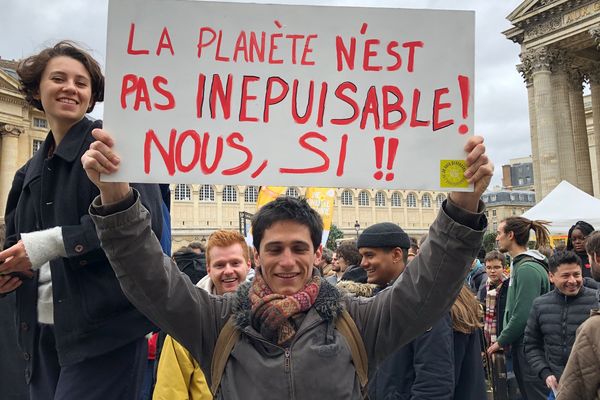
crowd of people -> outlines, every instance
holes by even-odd
[[[322,247],[322,220],[304,199],[281,197],[262,207],[252,219],[252,246],[238,233],[219,229],[204,243],[192,243],[171,253],[168,197],[159,185],[100,181],[99,175],[117,172],[120,161],[112,135],[85,115],[103,98],[104,79],[97,61],[75,44],[63,41],[21,61],[17,70],[27,102],[44,112],[51,128],[41,149],[16,173],[5,210],[6,238],[0,257],[0,303],[15,316],[16,324],[4,324],[0,343],[7,353],[0,368],[3,392],[12,398],[49,399],[269,399],[293,398],[358,399],[487,399],[489,385],[494,386],[492,357],[506,354],[508,372],[515,375],[518,387],[504,398],[545,399],[558,393],[558,399],[595,398],[600,388],[593,356],[598,341],[590,311],[598,306],[596,279],[600,278],[600,234],[583,221],[572,227],[565,251],[556,251],[548,257],[527,247],[531,230],[535,231],[538,248],[548,246],[548,233],[543,223],[513,216],[498,226],[498,251],[480,254],[487,223],[481,198],[494,172],[481,137],[470,137],[465,147],[466,177],[474,187],[473,192],[451,192],[426,236],[416,241],[394,223],[377,223],[365,229],[356,240],[343,241],[333,251]],[[19,348],[20,360],[10,358]]]

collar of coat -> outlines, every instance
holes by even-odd
[[[86,141],[94,128],[98,128],[102,126],[102,121],[98,120],[93,121],[85,117],[71,127],[59,145],[54,151],[53,155],[62,158],[68,163],[79,162],[77,159]],[[50,130],[41,148],[34,155],[31,159],[24,181],[24,186],[26,186],[35,178],[41,175],[41,170],[48,153],[51,146],[54,146],[54,139]]]
[[[337,288],[326,281],[325,279],[321,278],[321,283],[319,293],[312,307],[324,321],[332,321],[343,311],[342,296]],[[251,324],[251,303],[249,293],[253,282],[245,282],[238,287],[235,296],[233,306],[233,310],[235,317],[236,328],[243,329]]]

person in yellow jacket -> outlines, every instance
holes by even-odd
[[[157,373],[157,379],[153,395],[153,400],[208,400],[212,398],[206,379],[198,363],[185,348],[171,337],[167,335],[162,348]],[[208,239],[206,252],[207,264],[207,275],[195,285],[212,294],[220,295],[237,290],[238,286],[245,281],[250,269],[250,263],[248,247],[243,236],[235,231],[220,230],[213,233]]]

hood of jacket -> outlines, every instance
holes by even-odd
[[[519,263],[522,259],[526,257],[530,257],[534,259],[540,263],[544,268],[547,272],[549,270],[547,258],[541,253],[538,250],[530,249],[514,257],[512,261],[511,266],[510,277],[513,278],[514,274],[514,269],[515,271],[514,265]]]
[[[547,260],[545,256],[537,250],[531,249],[520,254],[515,257],[513,263],[518,262],[519,259],[523,257],[528,256],[533,258],[543,263],[547,264]]]
[[[211,294],[216,294],[215,291],[215,287],[209,275],[205,275],[201,280],[197,282],[196,286],[202,289]]]

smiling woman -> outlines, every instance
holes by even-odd
[[[96,232],[88,214],[89,204],[99,192],[84,173],[80,159],[93,140],[92,129],[101,127],[101,121],[93,121],[85,117],[104,96],[104,77],[96,60],[72,42],[62,41],[22,60],[17,68],[21,91],[30,105],[44,112],[50,131],[37,152],[15,175],[6,205],[6,250],[1,252],[0,279],[0,295],[16,291],[19,342],[25,363],[25,375],[32,400],[67,396],[77,398],[136,398],[147,361],[146,341],[144,335],[152,329],[151,323],[134,309],[122,292],[99,243]],[[144,185],[141,189],[153,217],[152,226],[155,234],[161,238],[162,222],[162,199],[157,185]],[[90,385],[96,389],[88,394]],[[103,367],[98,367],[101,358]]]

